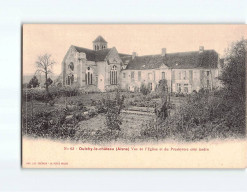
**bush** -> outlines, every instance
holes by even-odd
[[[144,95],[146,95],[150,93],[151,92],[150,88],[146,86],[146,85],[142,83],[140,87],[140,92]]]
[[[108,97],[105,101],[104,99],[104,104],[106,112],[105,117],[106,115],[106,125],[108,128],[112,133],[120,131],[120,126],[122,123],[122,121],[120,115],[121,110],[123,107],[124,97],[120,98],[120,92],[118,91],[117,90],[115,98],[113,100]]]
[[[141,137],[147,139],[153,139],[160,140],[168,138],[173,139],[185,141],[195,141],[215,139],[236,138],[241,138],[246,135],[245,124],[245,108],[240,101],[238,102],[228,96],[227,90],[220,90],[222,91],[209,92],[201,91],[197,93],[190,95],[185,103],[180,107],[178,111],[171,116],[166,118],[166,120],[163,120],[157,117],[156,121],[149,121],[149,123],[141,129]]]
[[[51,138],[62,139],[73,138],[75,134],[75,129],[76,125],[77,124],[66,121],[66,111],[64,110],[57,110],[53,111],[47,111],[37,112],[33,117],[29,116],[23,115],[23,125],[24,128],[22,133],[36,137],[47,137]]]
[[[65,97],[77,96],[81,93],[80,92],[78,87],[71,87],[65,86],[67,87],[56,88],[58,87],[50,87],[49,90],[49,94],[47,94],[44,88],[42,89],[23,89],[23,100],[26,101],[30,101],[31,99],[39,101],[47,102],[48,100],[53,99],[50,97],[60,97],[64,96]]]
[[[27,88],[34,88],[39,87],[40,84],[36,76],[34,75],[30,81],[29,82],[27,86]]]

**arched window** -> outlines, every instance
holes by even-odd
[[[68,85],[72,85],[74,82],[74,75],[72,74],[73,75],[69,75],[66,79],[66,84]]]
[[[112,85],[116,85],[117,83],[117,67],[114,65],[111,70],[110,73],[110,84]]]
[[[68,66],[71,71],[75,70],[74,69],[74,65],[72,61]]]
[[[89,66],[86,71],[85,76],[86,85],[92,85],[92,77],[93,73],[91,68]]]
[[[97,50],[99,50],[99,46],[97,44]]]

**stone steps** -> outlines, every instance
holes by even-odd
[[[154,116],[155,114],[151,112],[136,111],[130,110],[122,110],[121,113],[132,114],[139,115],[143,115]]]

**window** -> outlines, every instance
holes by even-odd
[[[188,84],[184,84],[184,93],[188,93]]]
[[[134,80],[134,73],[136,72],[131,72],[131,80]]]
[[[123,73],[123,78],[126,78],[126,73]]]
[[[162,79],[165,79],[165,72],[162,72]]]
[[[75,70],[74,69],[74,65],[72,61],[68,66],[71,71]]]
[[[181,80],[181,72],[179,72],[178,75],[178,80]]]
[[[181,90],[181,84],[179,83],[177,83],[177,92],[179,92],[180,94]]]
[[[138,81],[141,81],[141,71],[139,71],[138,74]]]
[[[148,73],[148,79],[151,80],[152,80],[152,73]]]
[[[66,79],[66,84],[68,85],[72,85],[74,81],[74,75],[72,74],[73,75],[69,75]]]
[[[185,70],[184,72],[183,79],[186,80],[187,79],[187,75]]]
[[[86,71],[85,76],[86,85],[92,85],[92,70],[89,66]]]
[[[206,75],[209,76],[210,72],[211,71],[206,71]]]
[[[152,91],[152,83],[149,83],[148,86],[151,91]]]
[[[210,82],[211,81],[207,80],[207,88],[211,87],[210,86]]]
[[[117,83],[117,67],[114,65],[111,70],[110,73],[110,84],[112,85],[116,85]]]

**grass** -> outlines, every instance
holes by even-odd
[[[75,114],[86,112],[81,110],[78,110],[78,104],[80,102],[88,109],[93,109],[99,100],[106,99],[108,95],[112,100],[116,94],[115,92],[110,92],[108,93],[100,93],[82,94],[79,96],[63,97],[55,98],[55,104],[52,106],[43,102],[34,100],[33,101],[23,102],[22,115],[28,120],[32,120],[32,106],[33,108],[33,114],[34,116],[40,113],[50,112],[55,113],[61,111],[65,109],[67,104],[67,109],[66,116],[72,116]],[[84,142],[95,142],[95,144],[98,140],[109,141],[116,138],[112,138],[107,128],[105,123],[106,119],[105,114],[99,113],[90,117],[84,117],[75,123],[73,121],[73,126],[76,127],[74,136],[71,139]],[[140,134],[142,129],[146,127],[150,121],[154,120],[155,115],[139,115],[131,113],[121,113],[122,122],[120,126],[121,130],[118,136],[118,141],[131,142],[143,139]],[[125,105],[124,109],[132,109],[143,112],[154,112],[153,103],[159,104],[161,100],[157,98],[157,94],[149,94],[146,96],[140,93],[125,92],[121,92],[120,95],[125,97],[124,104]],[[172,97],[171,102],[177,106],[181,104],[185,99],[185,97]],[[130,102],[138,102],[138,105],[136,106],[131,105]],[[52,114],[53,120],[56,118],[56,114]],[[50,120],[48,116],[48,118],[44,118],[44,120]],[[140,107],[141,104],[145,105],[142,107]],[[74,111],[73,106],[77,109]],[[148,102],[150,104],[145,104]],[[67,124],[70,125],[71,123]]]

